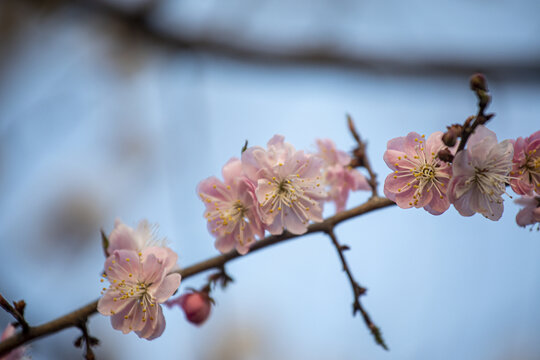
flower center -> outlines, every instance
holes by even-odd
[[[247,215],[249,208],[242,203],[238,198],[236,201],[215,203],[215,210],[207,213],[206,216],[208,221],[212,221],[219,217],[219,221],[215,222],[216,226],[212,231],[215,232],[219,231],[228,234],[232,233],[238,225],[239,225],[243,231],[248,221]]]
[[[402,157],[398,157],[398,161],[395,165],[398,170],[395,170],[394,179],[403,178],[411,179],[406,185],[398,189],[398,192],[406,191],[412,187],[416,189],[409,204],[411,206],[415,206],[419,203],[419,199],[423,196],[424,191],[429,192],[434,188],[438,196],[443,200],[445,191],[442,189],[445,185],[444,181],[450,178],[449,174],[443,170],[446,164],[441,162],[436,156],[435,152],[431,153],[431,158],[426,154],[423,146],[418,145],[415,147],[416,153],[412,158],[406,155]]]
[[[424,181],[425,182],[433,180],[435,178],[436,172],[434,166],[426,163],[427,164],[423,164],[420,168],[415,168],[414,172],[414,176],[418,178],[420,182]]]
[[[273,177],[267,184],[272,187],[269,192],[265,193],[265,198],[260,207],[266,212],[271,214],[277,211],[281,211],[285,208],[289,208],[306,219],[307,217],[306,212],[310,210],[310,206],[317,204],[310,196],[307,190],[312,189],[318,189],[321,185],[319,176],[313,179],[305,178],[300,178],[300,175],[294,175],[279,179]]]
[[[490,169],[475,167],[475,175],[471,179],[467,180],[466,184],[475,184],[482,194],[486,195],[489,201],[492,202],[502,203],[502,199],[500,197],[505,191],[505,183],[510,180],[507,175],[503,175],[489,170]]]
[[[146,313],[149,307],[154,307],[156,303],[155,298],[148,292],[148,288],[153,284],[147,284],[139,280],[137,283],[126,283],[125,279],[119,283],[111,284],[111,288],[112,287],[119,291],[121,296],[118,298],[113,298],[113,301],[124,301],[128,299],[137,299],[137,303],[142,309],[142,320],[144,323],[147,319]],[[133,316],[128,314],[124,316],[124,319],[128,319]],[[150,316],[150,320],[154,320],[154,318]],[[129,277],[132,277],[132,274],[129,274]]]

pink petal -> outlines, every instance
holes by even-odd
[[[395,164],[402,160],[406,154],[402,151],[400,150],[396,150],[390,149],[384,152],[383,159],[388,167],[395,171],[395,170],[399,170],[396,168]]]
[[[399,137],[389,140],[387,143],[387,149],[390,150],[395,150],[402,151],[404,146],[405,138],[406,137]]]
[[[450,204],[447,196],[443,195],[442,194],[443,198],[441,200],[441,195],[437,194],[434,193],[432,199],[429,203],[425,208],[428,212],[434,215],[439,215],[445,212],[449,208]]]
[[[164,261],[158,258],[154,253],[145,251],[143,257],[144,255],[144,260],[142,264],[140,278],[138,279],[146,284],[152,284],[151,289],[157,289],[167,274],[167,272],[164,266]],[[146,250],[152,251],[152,247]]]
[[[112,289],[107,290],[105,294],[99,299],[97,309],[102,315],[109,316],[114,314],[112,313],[118,313],[122,311],[130,302],[126,300],[121,300],[122,295],[119,290]],[[116,301],[113,300],[116,299]]]
[[[136,277],[131,281],[134,281],[137,276],[139,272],[139,258],[138,253],[132,250],[115,250],[112,255],[107,258],[105,264],[105,270],[109,281],[116,280],[120,281],[125,280],[129,282],[128,278],[128,274],[132,274]]]
[[[161,335],[162,331],[157,335],[157,329],[158,329],[161,318],[164,324],[165,320],[162,314],[160,315],[161,306],[160,305],[148,308],[147,315],[144,327],[140,331],[136,331],[136,333],[140,338],[144,338],[148,340],[151,340]]]
[[[226,184],[230,184],[237,178],[243,176],[242,163],[238,158],[233,157],[223,166],[222,170],[222,174],[224,181]]]
[[[165,278],[157,290],[154,295],[157,303],[165,302],[168,298],[172,296],[173,294],[178,288],[180,286],[181,278],[180,274],[174,273],[166,276]]]
[[[400,193],[407,185],[409,183],[412,185],[416,184],[417,182],[416,178],[412,174],[408,176],[394,173],[390,173],[385,179],[384,188],[385,192]],[[396,176],[396,178],[393,177]]]
[[[155,318],[155,324],[152,324],[152,332],[148,335],[150,336],[144,337],[148,340],[152,340],[162,335],[164,331],[166,324],[166,322],[162,311],[161,306],[156,306],[157,308],[157,314]]]
[[[236,241],[235,240],[233,236],[229,235],[223,235],[225,236],[221,236],[216,239],[214,244],[217,250],[221,252],[222,253],[226,253],[232,250],[235,246]]]
[[[414,132],[411,132],[405,137],[403,145],[403,151],[408,155],[412,157],[413,156],[417,154],[416,148],[422,145],[418,142],[424,140],[418,133]]]
[[[471,216],[475,214],[475,211],[471,208],[471,204],[470,206],[472,192],[470,191],[466,193],[463,196],[453,202],[454,206],[462,216]]]
[[[123,309],[119,312],[111,316],[111,323],[113,328],[121,331],[126,334],[133,330],[138,331],[143,325],[141,320],[142,318],[142,308],[139,304],[138,299],[130,298],[123,301],[127,303]],[[125,317],[129,317],[126,319]]]
[[[167,247],[161,247],[155,246],[157,247],[151,247],[147,248],[142,251],[142,258],[144,263],[147,257],[151,254],[158,259],[160,263],[164,269],[163,272],[168,272],[175,267],[177,262],[178,256],[173,250]]]
[[[522,209],[521,209],[516,216],[516,221],[519,226],[524,227],[527,225],[534,224],[535,222],[533,214],[534,207],[526,207]]]
[[[206,198],[211,197],[219,199],[223,199],[223,193],[216,188],[219,187],[224,188],[225,186],[218,178],[214,177],[210,177],[203,180],[198,184],[197,189],[197,193],[201,196],[203,201],[204,201],[205,205],[213,203],[211,202],[207,203]]]
[[[425,152],[427,155],[431,155],[433,153],[437,154],[443,147],[444,149],[444,145],[442,141],[443,132],[439,131],[438,131],[431,134],[426,141]]]
[[[117,218],[115,222],[115,227],[109,236],[109,246],[107,250],[110,256],[115,250],[132,250],[137,251],[137,243],[135,239],[135,234],[134,230],[123,223]]]
[[[283,223],[286,229],[290,232],[294,234],[304,234],[307,230],[307,224],[304,224],[302,219],[296,212],[290,209],[284,211],[283,219]]]

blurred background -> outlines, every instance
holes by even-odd
[[[262,145],[277,132],[300,149],[315,150],[315,138],[329,137],[347,151],[355,145],[346,128],[345,113],[351,114],[368,145],[371,161],[382,183],[388,172],[382,158],[388,140],[415,131],[429,135],[476,112],[476,101],[467,84],[474,71],[485,71],[493,98],[491,110],[498,114],[489,125],[501,139],[528,136],[540,128],[540,2],[533,0],[409,0],[296,0],[292,1],[214,0],[1,0],[0,9],[0,292],[8,299],[27,301],[27,319],[33,324],[49,321],[99,297],[103,259],[98,229],[111,232],[116,216],[133,227],[143,217],[160,224],[160,233],[178,253],[181,267],[217,255],[203,217],[203,205],[194,193],[198,181],[221,172],[221,166],[232,156],[238,156],[245,139],[252,145]],[[226,267],[236,281],[227,290],[214,293],[217,304],[208,322],[198,329],[185,321],[180,310],[165,310],[167,331],[152,343],[112,330],[108,318],[96,314],[90,321],[90,332],[103,341],[96,351],[97,359],[274,359],[540,359],[540,233],[520,228],[514,223],[518,208],[507,197],[503,219],[494,223],[479,215],[464,219],[453,208],[437,218],[422,210],[385,209],[344,223],[336,229],[340,240],[353,248],[346,255],[359,282],[369,289],[363,303],[381,330],[390,349],[388,353],[376,345],[360,317],[351,317],[352,293],[330,241],[322,235],[307,236],[237,260]],[[79,359],[83,352],[71,345],[80,332],[72,328],[30,345],[33,359]],[[182,287],[203,285],[206,274],[183,281]],[[349,208],[369,198],[366,192],[351,197]],[[12,318],[1,312],[0,328]],[[334,214],[330,204],[324,213]]]

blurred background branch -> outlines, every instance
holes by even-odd
[[[158,0],[134,1],[80,0],[4,0],[3,13],[13,2],[29,4],[28,10],[51,14],[61,10],[84,11],[80,16],[94,16],[121,25],[123,34],[129,33],[128,40],[142,39],[150,44],[176,51],[202,53],[243,62],[254,63],[266,66],[322,66],[357,72],[367,72],[400,75],[429,76],[468,76],[474,72],[481,71],[491,78],[499,80],[506,79],[528,81],[540,79],[540,55],[532,57],[497,58],[486,61],[482,59],[475,60],[456,57],[419,57],[411,60],[404,56],[384,55],[368,51],[357,51],[341,44],[335,39],[316,38],[294,46],[271,44],[263,38],[253,41],[246,41],[237,36],[242,29],[222,29],[211,22],[200,24],[205,29],[196,34],[183,32],[173,24],[162,22],[158,15],[162,1]]]

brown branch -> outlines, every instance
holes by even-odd
[[[523,59],[512,61],[476,61],[465,61],[456,58],[448,60],[442,59],[419,59],[415,61],[404,61],[400,58],[368,54],[364,51],[350,52],[347,48],[334,43],[319,44],[311,46],[297,46],[292,49],[276,47],[263,42],[255,43],[238,40],[239,36],[234,32],[210,28],[198,35],[181,33],[177,31],[164,29],[149,21],[151,13],[148,9],[153,7],[146,4],[139,8],[130,9],[105,0],[63,0],[65,5],[76,6],[98,16],[112,20],[124,26],[132,35],[128,39],[138,39],[143,38],[152,44],[156,44],[168,49],[196,51],[240,61],[267,65],[304,66],[308,65],[325,66],[352,71],[369,71],[373,72],[420,76],[431,76],[435,75],[464,77],[478,70],[500,79],[531,81],[539,80],[540,74],[540,62],[538,58]],[[25,0],[40,7],[41,0]]]
[[[241,255],[234,251],[214,257],[185,268],[178,271],[184,280],[190,277],[214,268],[221,269],[227,262],[243,256],[247,256],[267,247],[283,242],[290,239],[302,237],[307,234],[332,231],[335,226],[342,222],[376,210],[394,205],[396,204],[387,198],[373,197],[366,202],[356,207],[339,213],[324,220],[323,222],[310,225],[306,233],[300,235],[296,235],[286,232],[280,235],[269,236],[253,244],[250,249],[249,253],[245,255]],[[80,326],[81,320],[86,319],[97,312],[97,299],[91,303],[63,316],[44,324],[34,327],[30,327],[27,333],[18,333],[0,343],[0,356],[24,344],[41,337],[47,336],[67,328]]]
[[[85,345],[84,356],[86,360],[95,360],[95,356],[91,347],[99,345],[99,341],[97,338],[90,336],[88,331],[87,324],[88,319],[85,319],[80,322],[78,326],[82,333],[80,337],[75,340],[74,345],[81,348],[83,341]]]
[[[463,125],[461,135],[461,140],[456,153],[464,149],[469,138],[477,127],[486,123],[495,115],[483,113],[491,101],[491,97],[488,90],[485,75],[477,73],[470,77],[470,87],[475,93],[478,99],[478,111],[476,116],[472,118],[468,118]],[[471,119],[475,119],[474,120],[471,125]]]
[[[358,283],[354,278],[346,260],[343,252],[349,248],[340,244],[333,230],[326,231],[336,249],[343,267],[343,269],[346,273],[352,288],[354,300],[353,303],[353,315],[356,315],[357,311],[361,313],[366,325],[370,330],[376,342],[386,350],[389,350],[382,336],[380,329],[374,324],[369,315],[362,305],[360,299],[361,296],[365,294],[367,290]]]
[[[352,135],[357,143],[357,147],[352,151],[355,157],[352,161],[350,165],[353,167],[364,167],[368,171],[369,177],[368,182],[372,190],[372,196],[377,198],[378,194],[377,188],[378,184],[376,179],[377,175],[372,169],[369,159],[367,155],[367,144],[363,141],[360,136],[356,129],[354,122],[351,116],[347,114],[347,121],[349,129]]]
[[[23,333],[27,333],[29,329],[29,325],[24,317],[24,312],[25,302],[22,300],[13,304],[16,306],[12,306],[0,293],[0,305],[6,312],[10,313],[21,326]]]

